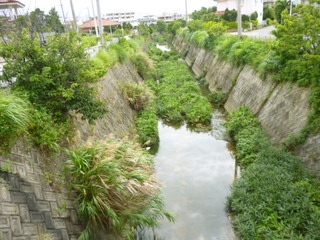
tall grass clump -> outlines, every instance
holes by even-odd
[[[22,98],[15,94],[9,92],[5,90],[0,90],[0,149],[3,151],[7,150],[17,139],[21,133],[26,132],[30,119],[30,104]]]
[[[205,31],[197,31],[193,33],[190,38],[190,42],[197,44],[199,47],[204,48],[206,46],[206,42],[209,36],[209,34]]]
[[[162,200],[159,196],[160,190],[160,186],[154,175],[154,169],[152,157],[148,152],[140,148],[139,144],[136,144],[126,139],[119,141],[111,137],[106,140],[97,142],[83,146],[73,151],[69,150],[68,153],[70,159],[66,163],[66,169],[67,175],[70,180],[72,188],[78,197],[79,204],[79,214],[86,223],[86,227],[79,239],[84,240],[94,239],[95,230],[102,228],[112,231],[122,239],[135,239],[135,229],[147,227],[155,228],[158,224],[158,220],[164,217],[172,221],[173,219],[172,215],[164,210],[164,205]]]
[[[152,100],[154,96],[150,89],[146,85],[142,83],[129,82],[124,84],[121,86],[125,98],[129,103],[132,109],[139,111],[143,110],[146,105]]]
[[[320,184],[318,180],[314,178],[299,159],[291,154],[279,148],[273,146],[261,128],[259,122],[249,110],[244,107],[232,113],[230,122],[226,124],[228,130],[236,140],[237,146],[237,158],[240,158],[240,164],[244,166],[241,178],[236,180],[232,187],[232,192],[228,199],[227,207],[230,212],[234,214],[234,225],[241,239],[319,239],[320,225]]]
[[[139,52],[131,56],[131,58],[132,62],[137,70],[141,77],[145,79],[149,76],[154,69],[154,64],[152,60],[150,59],[148,55],[142,52]]]

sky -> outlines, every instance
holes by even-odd
[[[106,13],[117,12],[135,12],[137,17],[150,14],[156,15],[160,15],[165,12],[168,13],[185,13],[185,0],[100,0],[101,12],[102,15]],[[46,13],[54,6],[62,18],[61,2],[63,7],[65,15],[67,19],[71,19],[72,17],[71,9],[70,4],[70,0],[21,0],[19,1],[26,5],[24,9],[19,10],[19,12],[25,13],[33,11],[35,8],[39,8]],[[88,19],[88,15],[93,16],[92,11],[92,1],[95,7],[95,12],[97,16],[96,4],[96,0],[72,0],[74,5],[75,13],[78,19]],[[192,13],[195,10],[199,10],[203,7],[213,7],[216,3],[212,0],[187,0],[187,4],[188,14]]]

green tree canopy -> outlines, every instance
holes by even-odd
[[[208,21],[213,20],[214,13],[217,11],[217,7],[215,5],[214,7],[208,8],[202,7],[201,10],[196,10],[189,16],[194,20],[199,20]]]
[[[237,11],[235,9],[231,10],[230,10],[227,8],[224,13],[224,14],[221,15],[221,18],[228,22],[238,21],[237,20]]]
[[[97,81],[98,77],[91,61],[87,57],[83,48],[79,43],[79,39],[77,33],[72,33],[64,35],[53,35],[46,38],[46,44],[44,44],[41,38],[37,35],[31,34],[30,30],[25,28],[21,31],[13,31],[2,39],[0,50],[0,56],[6,60],[3,73],[0,79],[7,82],[11,85],[13,90],[17,90],[25,92],[28,96],[31,103],[40,108],[44,107],[54,115],[58,119],[63,119],[70,110],[82,114],[82,118],[91,121],[103,116],[106,112],[101,101],[95,99],[95,89],[89,85]]]
[[[319,70],[320,66],[320,10],[310,5],[300,5],[294,9],[294,14],[290,15],[287,10],[282,13],[283,24],[278,24],[277,29],[273,33],[277,38],[273,48],[276,54],[274,61],[282,70],[282,74],[281,78],[296,81],[303,85],[310,85],[310,83],[315,82],[319,85],[320,74]]]
[[[58,12],[57,12],[55,8],[52,8],[49,12],[49,14],[45,16],[45,20],[47,28],[51,31],[56,32],[64,32],[64,27],[61,22],[59,18]]]

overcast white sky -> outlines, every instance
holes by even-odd
[[[137,17],[142,16],[148,14],[160,15],[164,12],[171,13],[185,13],[185,0],[100,0],[101,10],[102,15],[106,13],[115,12],[122,12],[131,11],[135,12]],[[70,0],[19,0],[26,5],[24,9],[19,11],[29,12],[33,10],[38,7],[46,13],[54,6],[59,13],[62,18],[60,1],[61,2],[67,19],[71,19],[72,17],[70,5]],[[91,0],[72,0],[75,10],[76,14],[78,18],[87,19],[89,13],[92,17],[92,7]],[[202,7],[211,7],[215,5],[215,2],[212,0],[187,0],[188,12],[190,15],[194,10],[198,10]],[[96,0],[92,0],[95,7],[96,5]],[[95,13],[97,14],[96,8]]]

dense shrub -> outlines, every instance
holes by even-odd
[[[165,217],[173,221],[172,215],[164,210],[163,200],[159,197],[160,187],[154,176],[154,169],[152,157],[145,150],[141,149],[139,145],[125,139],[119,141],[109,138],[109,139],[91,144],[89,143],[73,151],[67,151],[70,159],[66,163],[66,172],[72,188],[77,193],[79,204],[79,214],[86,223],[86,227],[79,239],[84,240],[94,239],[95,230],[102,227],[116,233],[123,239],[135,239],[135,228],[151,227],[152,229],[158,225],[158,219]]]
[[[124,84],[120,87],[122,88],[125,99],[127,99],[130,105],[134,110],[139,111],[143,110],[145,106],[147,106],[150,100],[152,100],[153,96],[152,92],[148,88],[145,84],[138,84],[134,82],[129,82]]]
[[[146,54],[142,52],[140,52],[135,54],[134,54],[131,59],[135,67],[140,75],[145,79],[149,76],[149,75],[154,69],[154,64],[152,60]]]
[[[157,147],[159,143],[158,126],[158,118],[156,110],[153,102],[150,102],[148,106],[142,111],[138,113],[136,124],[137,132],[139,136],[139,141],[142,145],[143,147],[148,146],[152,148],[156,148]]]
[[[223,106],[227,99],[228,93],[222,92],[213,92],[208,95],[208,97],[209,101],[213,104],[220,106]]]
[[[313,178],[301,161],[291,154],[273,146],[272,145],[261,128],[256,118],[245,107],[232,113],[230,122],[227,125],[227,129],[235,137],[237,144],[237,158],[245,168],[242,172],[241,178],[236,180],[232,187],[232,191],[231,195],[228,199],[227,209],[235,215],[234,224],[241,239],[318,239],[320,228],[320,185],[319,181]]]
[[[152,86],[157,94],[156,105],[158,115],[163,119],[168,122],[178,123],[183,121],[187,122],[189,126],[206,126],[210,125],[212,107],[206,98],[202,95],[199,87],[196,83],[188,68],[185,64],[174,61],[163,61],[158,64],[158,75],[160,78],[159,85],[152,85]]]

